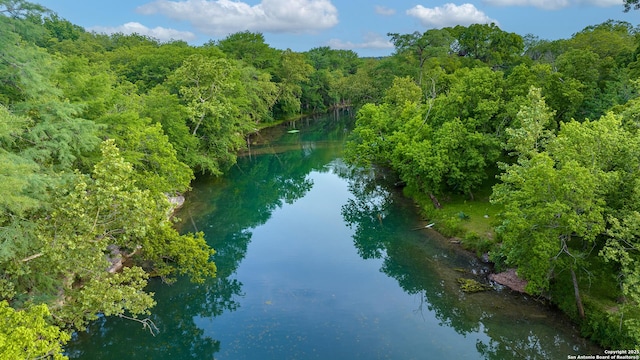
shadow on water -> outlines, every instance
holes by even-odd
[[[416,295],[420,300],[415,311],[422,314],[426,312],[432,313],[443,326],[449,327],[465,337],[475,333],[487,335],[476,339],[476,347],[479,357],[487,359],[553,359],[566,358],[568,354],[590,354],[603,353],[601,349],[581,337],[566,316],[526,295],[518,294],[488,282],[487,275],[491,270],[490,265],[483,263],[475,256],[455,245],[431,229],[425,229],[426,223],[417,217],[413,202],[403,197],[392,185],[397,179],[388,179],[383,171],[364,171],[360,169],[351,169],[349,174],[340,174],[348,180],[350,192],[355,196],[342,207],[342,213],[347,224],[355,229],[353,237],[358,254],[365,259],[374,258],[383,259],[381,271],[396,280],[406,293]],[[458,278],[472,279],[493,286],[493,291],[466,293],[459,289]]]
[[[542,359],[565,358],[569,354],[587,354],[601,351],[581,338],[562,315],[524,296],[501,290],[470,294],[461,292],[456,281],[461,277],[485,281],[488,266],[429,230],[413,230],[424,224],[417,216],[414,205],[395,190],[384,172],[349,168],[339,159],[350,124],[349,118],[308,119],[295,124],[297,132],[289,133],[293,125],[289,124],[264,131],[234,168],[223,178],[198,178],[179,213],[181,231],[203,231],[216,252],[214,259],[218,268],[218,276],[202,284],[193,284],[182,278],[170,287],[153,278],[148,289],[156,294],[157,305],[150,316],[160,331],[154,338],[137,323],[117,318],[101,318],[83,332],[77,333],[67,347],[68,357],[80,359],[168,359],[257,358],[326,358],[421,358],[426,354],[454,354],[458,344],[440,344],[454,338],[474,350],[466,358],[505,359]],[[342,226],[346,228],[355,248],[354,259],[376,267],[404,297],[409,296],[412,307],[407,315],[396,309],[384,310],[372,320],[364,315],[339,314],[347,302],[340,302],[340,294],[322,294],[321,290],[282,287],[269,290],[269,298],[253,301],[252,294],[262,291],[254,285],[271,286],[265,274],[255,272],[254,279],[240,276],[242,265],[247,259],[255,232],[262,230],[275,213],[307,197],[322,176],[339,179],[350,195],[340,199]],[[377,296],[384,297],[386,289],[378,293],[355,294],[357,303]],[[377,307],[396,307],[390,298],[373,299]],[[331,281],[340,282],[341,275],[326,269]],[[445,327],[458,335],[438,339]],[[287,299],[286,308],[276,304],[281,299]],[[365,273],[363,279],[378,276]],[[372,288],[383,287],[374,281]]]

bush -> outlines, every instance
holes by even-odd
[[[633,349],[638,347],[640,343],[640,339],[636,338],[637,334],[637,330],[635,331],[630,327],[634,325],[634,320],[628,321],[621,321],[621,314],[617,311],[607,311],[597,304],[587,299],[584,300],[585,310],[585,318],[581,325],[581,331],[582,335],[591,339],[606,348],[613,349]]]
[[[437,228],[438,232],[442,234],[443,236],[448,237],[455,237],[460,236],[464,234],[464,230],[461,224],[461,220],[456,217],[448,217],[450,218],[445,218],[440,221],[442,223]]]
[[[478,257],[482,257],[482,254],[489,252],[493,244],[489,239],[481,237],[480,235],[473,231],[468,231],[464,236],[463,240],[463,244],[464,248],[468,250],[475,251]]]

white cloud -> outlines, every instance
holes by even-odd
[[[418,5],[411,9],[407,10],[407,14],[416,18],[426,27],[440,28],[458,25],[467,26],[476,23],[499,23],[495,20],[490,18],[485,14],[473,5],[468,3],[458,6],[449,2],[441,7],[428,8]],[[509,0],[496,0],[499,1],[511,1]]]
[[[621,6],[624,2],[621,0],[484,0],[487,4],[495,6],[529,6],[549,10],[555,10],[578,5],[591,5],[600,7]]]
[[[215,35],[219,36],[246,30],[258,32],[289,33],[299,33],[316,31],[333,27],[338,24],[338,11],[330,0],[263,0],[257,5],[252,6],[244,2],[229,0],[190,0],[182,1],[154,0],[156,1],[138,7],[137,11],[144,15],[161,14],[175,20],[188,22],[198,30],[208,35]]]
[[[97,26],[89,28],[88,30],[100,33],[112,34],[116,33],[131,34],[135,33],[153,38],[162,41],[178,40],[191,41],[197,37],[193,32],[183,31],[161,27],[149,28],[137,22],[130,22],[116,27],[107,27]]]
[[[396,12],[396,10],[391,8],[389,8],[382,6],[376,5],[375,8],[375,12],[380,15],[387,16],[391,16],[395,14]]]
[[[344,41],[337,39],[333,39],[329,40],[328,44],[331,48],[344,50],[361,49],[391,49],[395,46],[386,38],[378,34],[373,33],[369,33],[364,35],[364,41],[360,43],[354,43],[350,41]]]

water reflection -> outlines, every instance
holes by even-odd
[[[209,243],[216,251],[214,258],[218,269],[217,277],[202,284],[193,284],[184,278],[169,286],[156,279],[151,279],[148,290],[156,294],[157,304],[150,317],[160,331],[155,337],[140,327],[138,323],[123,319],[102,317],[89,325],[86,331],[76,333],[65,350],[70,358],[89,359],[212,359],[220,349],[220,341],[206,335],[203,329],[195,323],[197,319],[211,319],[237,310],[244,295],[242,283],[234,275],[245,256],[252,237],[252,230],[268,221],[273,211],[302,197],[313,187],[313,182],[308,176],[312,171],[327,172],[325,165],[340,153],[351,120],[346,118],[304,119],[294,125],[302,131],[295,134],[287,134],[287,126],[272,128],[257,136],[266,144],[253,147],[224,178],[201,177],[194,182],[193,190],[188,194],[185,206],[177,215],[182,220],[178,225],[182,231],[203,231]],[[278,143],[268,143],[277,137]]]
[[[283,136],[275,146],[260,146],[260,139],[255,140],[251,150],[223,179],[199,178],[179,215],[183,231],[204,231],[211,246],[215,248],[218,277],[201,284],[192,284],[182,279],[169,287],[154,279],[148,289],[156,294],[158,304],[151,317],[160,331],[155,338],[134,322],[104,317],[90,325],[88,331],[77,334],[66,350],[72,359],[197,359],[228,358],[264,359],[351,358],[422,358],[426,354],[447,358],[558,358],[574,352],[589,353],[589,347],[556,318],[557,314],[531,301],[505,293],[493,292],[466,295],[458,289],[457,277],[470,277],[482,280],[487,267],[434,234],[425,235],[425,230],[414,230],[420,222],[411,203],[392,188],[394,180],[385,173],[352,169],[339,160],[348,122],[336,119],[328,121],[311,121],[296,125],[300,133],[288,134],[286,127],[262,134],[265,138]],[[325,222],[313,222],[322,215],[332,218]],[[333,208],[339,211],[325,212],[324,206]]]
[[[406,293],[416,295],[420,300],[416,312],[423,314],[425,310],[433,314],[442,326],[450,327],[463,336],[477,336],[476,349],[481,357],[487,359],[540,359],[563,358],[570,354],[588,354],[601,353],[600,349],[580,338],[564,316],[524,296],[500,291],[466,294],[458,288],[457,279],[463,277],[485,282],[489,266],[478,261],[478,259],[453,245],[437,234],[420,226],[420,220],[412,216],[411,203],[401,196],[393,186],[395,179],[382,171],[353,169],[347,174],[341,174],[348,180],[350,192],[355,196],[342,207],[342,214],[346,222],[355,229],[353,239],[359,255],[364,259],[379,258],[383,260],[380,271],[395,279]]]

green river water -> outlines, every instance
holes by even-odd
[[[135,322],[117,318],[101,318],[73,338],[66,349],[71,359],[442,359],[567,359],[568,355],[602,353],[600,349],[581,338],[566,317],[531,298],[495,287],[491,291],[469,294],[460,291],[457,278],[469,278],[484,282],[490,267],[431,230],[418,228],[426,225],[416,212],[415,205],[391,185],[395,182],[382,172],[350,168],[340,159],[349,127],[349,119],[328,117],[300,121],[264,131],[254,138],[250,154],[241,155],[237,165],[223,178],[198,178],[179,213],[182,231],[202,231],[217,252],[214,259],[218,268],[218,277],[197,285],[183,278],[169,286],[154,278],[149,285],[158,303],[150,317],[160,331],[154,336]],[[294,126],[299,132],[287,133]]]

